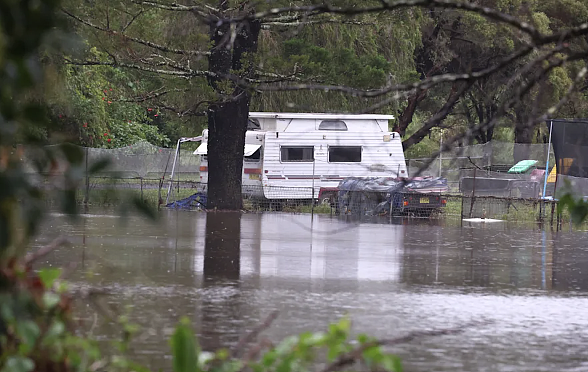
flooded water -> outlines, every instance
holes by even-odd
[[[311,216],[272,213],[245,214],[163,211],[160,223],[154,224],[137,217],[128,218],[125,224],[107,212],[94,211],[74,225],[61,215],[53,214],[40,244],[59,234],[69,235],[74,245],[54,251],[42,264],[61,266],[78,265],[69,277],[75,289],[102,288],[110,293],[97,298],[112,313],[120,314],[130,310],[132,320],[143,326],[133,346],[133,353],[153,370],[170,370],[168,338],[179,318],[185,314],[192,319],[205,349],[235,344],[241,335],[258,324],[274,309],[281,313],[266,334],[274,341],[293,333],[319,330],[346,315],[350,315],[354,331],[387,338],[401,336],[414,331],[458,327],[476,321],[489,323],[469,327],[459,334],[426,338],[391,349],[401,357],[407,371],[587,371],[588,366],[588,235],[584,232],[550,232],[531,227],[517,227],[503,223],[432,224],[427,222],[375,221],[360,223],[328,216]],[[85,299],[78,302],[78,311],[86,327],[102,340],[117,337],[121,330],[104,320],[93,317],[95,312]]]

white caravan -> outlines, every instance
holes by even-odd
[[[395,118],[391,115],[353,115],[306,113],[271,113],[251,112],[249,116],[249,125],[246,134],[243,173],[243,192],[253,197],[269,199],[306,199],[317,198],[321,188],[336,188],[342,179],[349,177],[408,177],[407,169],[400,137],[398,133],[388,131],[388,120]],[[200,170],[201,181],[207,184],[208,176],[207,147],[208,130],[203,130],[202,143],[194,153],[202,156]]]

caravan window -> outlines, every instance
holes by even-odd
[[[280,147],[281,153],[281,162],[314,162],[314,147],[310,146],[298,147],[282,146],[284,147]]]
[[[362,146],[329,146],[328,151],[328,162],[362,162]]]
[[[342,131],[346,131],[348,130],[347,126],[345,122],[340,120],[323,120],[319,125],[319,130],[325,130]]]
[[[250,155],[248,156],[244,156],[245,161],[259,161],[261,158],[261,148],[260,146],[257,150]]]

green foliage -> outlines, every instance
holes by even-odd
[[[312,44],[305,40],[295,38],[285,41],[284,46],[284,54],[285,62],[298,65],[302,72],[310,76],[320,76],[326,83],[341,83],[362,88],[375,88],[385,84],[387,75],[391,70],[391,65],[382,55],[359,55],[349,48],[337,48],[330,50]],[[339,62],[333,65],[333,61]]]
[[[61,137],[65,134],[66,140],[86,146],[111,148],[127,146],[145,140],[155,145],[166,146],[170,144],[169,138],[160,132],[159,128],[153,124],[153,119],[158,119],[163,113],[150,107],[146,107],[134,101],[135,96],[148,87],[143,82],[127,71],[107,66],[86,66],[64,65],[57,75],[47,74],[52,88],[47,88],[47,104],[51,107],[52,119],[58,127]],[[108,58],[95,48],[90,48],[86,58],[105,62]]]
[[[174,372],[198,372],[202,371],[221,372],[236,372],[249,369],[255,372],[307,372],[315,363],[326,362],[331,363],[335,366],[334,370],[339,370],[357,363],[365,365],[371,370],[377,370],[391,372],[402,372],[402,365],[400,359],[396,356],[385,352],[377,341],[365,335],[359,335],[355,340],[350,337],[351,324],[348,318],[344,318],[337,323],[331,324],[325,332],[307,332],[286,338],[274,346],[263,348],[254,354],[258,356],[254,359],[248,358],[240,359],[224,348],[212,353],[203,352],[199,349],[188,319],[183,318],[179,323],[171,339]],[[252,345],[253,349],[260,348],[260,345]]]
[[[571,220],[577,227],[586,221],[588,217],[588,201],[583,198],[575,198],[573,193],[570,188],[570,184],[566,184],[560,192],[560,196],[558,199],[557,207],[557,211],[558,215],[562,215],[567,207]]]
[[[199,352],[194,335],[190,327],[190,323],[187,318],[183,318],[176,328],[176,329],[170,340],[172,350],[173,362],[173,372],[193,372],[200,371],[198,360]]]

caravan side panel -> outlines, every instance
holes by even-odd
[[[316,131],[306,133],[266,132],[264,151],[263,174],[264,196],[269,199],[305,199],[316,198],[321,187],[336,187],[343,178],[350,177],[408,177],[400,136],[396,133],[382,132],[361,133],[355,132],[336,132]],[[361,162],[337,162],[328,154],[337,147],[350,148],[361,147]],[[281,156],[281,148],[304,148],[313,147],[314,160],[306,158],[306,161],[284,161]]]

